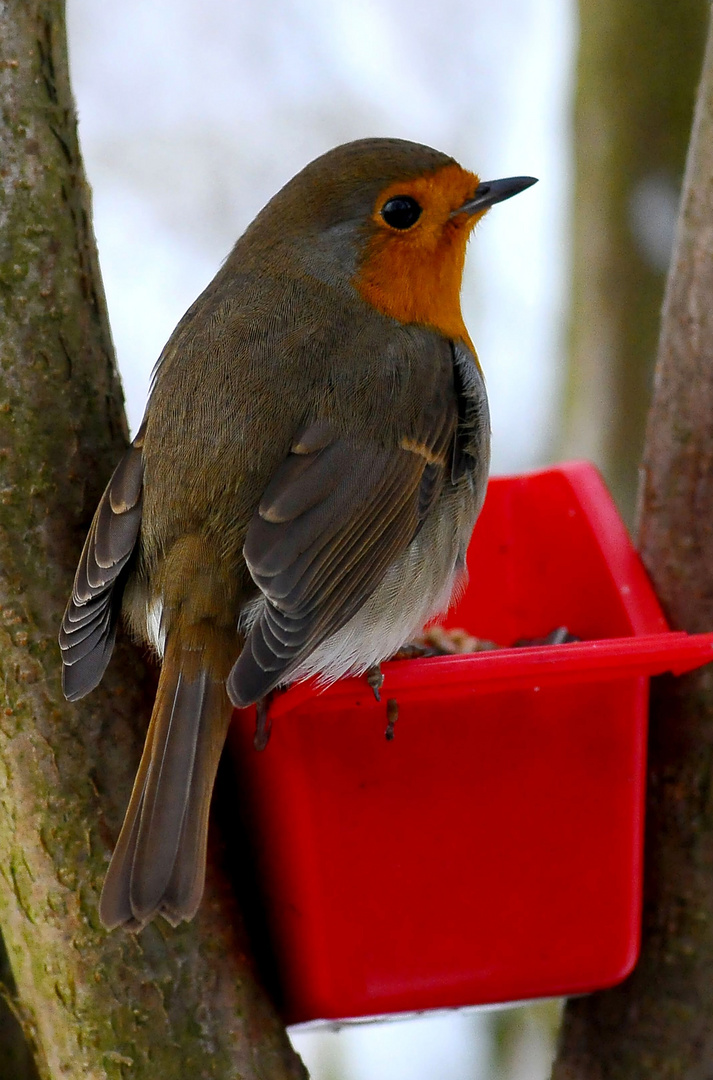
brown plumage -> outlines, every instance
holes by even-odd
[[[103,891],[99,912],[105,925],[139,928],[158,913],[174,924],[194,916],[202,893],[210,795],[232,708],[256,702],[277,686],[318,673],[327,679],[365,670],[390,655],[447,602],[464,568],[464,552],[484,495],[489,459],[489,420],[483,377],[460,315],[459,294],[466,241],[472,225],[491,205],[530,186],[528,177],[484,184],[436,150],[397,140],[365,140],[337,148],[311,164],[274,197],[240,239],[222,269],[180,322],[159,360],[144,423],[106,488],[90,529],[60,633],[65,694],[74,701],[97,685],[109,661],[121,606],[134,633],[163,656],[158,692],[134,789]]]

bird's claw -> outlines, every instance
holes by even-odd
[[[378,663],[369,668],[365,675],[366,681],[371,688],[377,702],[381,702],[380,691],[384,682],[384,676]]]

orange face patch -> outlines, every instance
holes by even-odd
[[[467,241],[472,227],[482,214],[450,216],[472,196],[479,183],[479,177],[453,164],[416,178],[393,183],[379,195],[372,215],[377,230],[370,239],[354,283],[361,296],[381,312],[402,322],[423,324],[434,328],[451,338],[460,338],[470,345],[460,308],[460,293]],[[410,228],[402,230],[390,227],[380,214],[386,202],[398,196],[409,196],[417,201],[422,210],[420,217]]]

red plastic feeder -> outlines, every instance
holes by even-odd
[[[582,462],[519,477],[493,479],[468,552],[471,583],[444,623],[506,645],[566,626],[581,642],[385,664],[381,705],[362,679],[345,679],[319,694],[310,684],[298,685],[273,700],[271,741],[263,754],[253,751],[254,710],[236,713],[233,746],[255,849],[286,1019],[290,1023],[574,994],[613,985],[633,970],[639,946],[648,676],[668,670],[680,674],[713,659],[713,636],[670,632],[628,535],[596,469]],[[385,739],[386,698],[397,698],[400,710],[392,742]]]

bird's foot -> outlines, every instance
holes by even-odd
[[[384,677],[379,664],[375,664],[366,671],[365,676],[366,681],[372,690],[377,703],[381,701],[380,691],[384,681]]]

